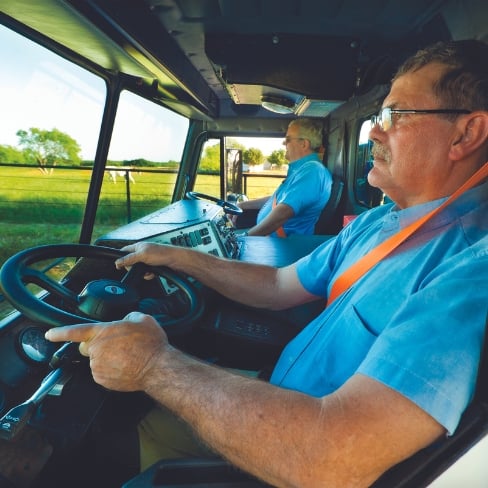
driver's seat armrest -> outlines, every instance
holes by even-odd
[[[199,486],[203,488],[243,488],[264,488],[270,486],[233,466],[220,458],[186,458],[182,459],[162,460],[153,465],[136,477],[124,484],[122,488],[186,488]]]

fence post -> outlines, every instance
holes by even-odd
[[[125,172],[126,192],[127,212],[127,223],[129,223],[132,221],[131,212],[131,203],[130,188],[129,169],[126,169]]]

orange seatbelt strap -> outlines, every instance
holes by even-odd
[[[279,237],[283,238],[287,237],[286,232],[285,232],[283,227],[281,225],[276,231],[276,233]],[[272,205],[272,209],[273,209],[277,206],[276,194],[273,199]]]
[[[444,209],[464,192],[472,188],[488,176],[488,162],[487,162],[473,175],[445,201],[438,207],[419,219],[398,232],[377,246],[350,267],[334,281],[327,303],[328,307],[335,299],[350,287],[362,276],[403,242],[432,217]]]

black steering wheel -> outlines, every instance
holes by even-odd
[[[57,281],[32,265],[41,261],[71,257],[93,258],[113,261],[127,253],[117,249],[91,245],[66,244],[39,246],[24,250],[11,257],[5,262],[0,271],[0,285],[7,300],[28,318],[52,326],[67,325],[77,323],[89,323],[122,319],[127,313],[139,309],[139,305],[144,298],[139,296],[137,284],[142,284],[146,271],[163,277],[174,285],[183,293],[186,311],[182,316],[168,319],[168,314],[151,313],[170,336],[173,332],[178,334],[189,329],[203,311],[203,302],[201,295],[190,281],[176,272],[164,267],[150,267],[140,263],[131,267],[120,280],[106,279],[99,279],[86,283],[79,293],[72,290],[64,283]],[[34,284],[49,293],[48,300],[58,305],[51,305],[27,288],[27,284]]]
[[[217,204],[223,208],[224,212],[230,214],[235,215],[239,215],[243,213],[243,210],[237,205],[222,199],[202,193],[190,191],[186,193],[187,198],[194,200],[207,200]]]

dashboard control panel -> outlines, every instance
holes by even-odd
[[[220,206],[199,200],[184,200],[174,203],[112,232],[98,239],[96,245],[115,247],[121,247],[130,243],[141,241],[153,242],[191,248],[217,256],[235,259],[239,258],[240,248],[240,242],[234,231],[233,225]]]

